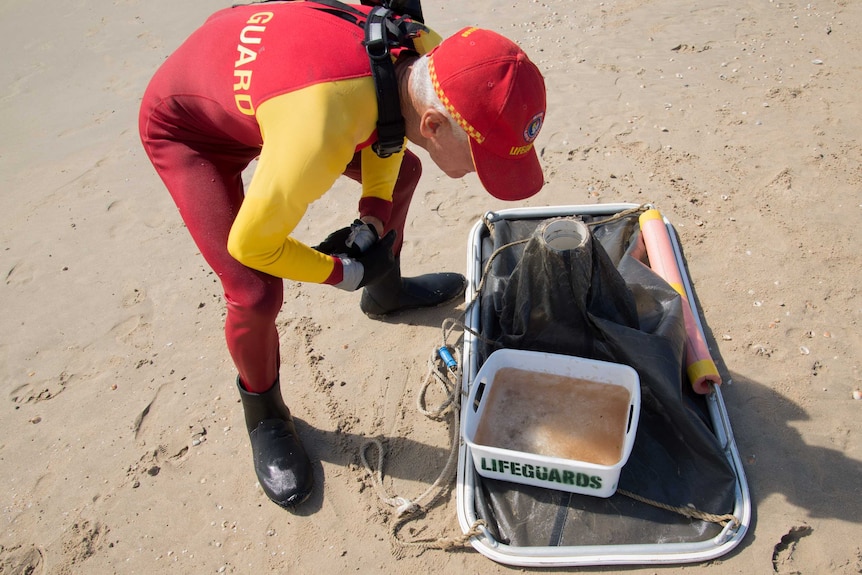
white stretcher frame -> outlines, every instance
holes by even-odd
[[[706,396],[709,414],[716,436],[736,474],[734,514],[739,524],[728,523],[717,536],[703,541],[676,543],[588,545],[582,546],[511,546],[496,540],[492,533],[483,527],[479,536],[472,537],[470,541],[475,549],[492,560],[504,564],[525,567],[670,564],[702,562],[720,557],[735,548],[745,536],[752,518],[752,504],[743,468],[719,386],[713,386],[712,391]],[[628,209],[637,208],[639,204],[616,203],[606,204],[558,206],[508,209],[489,213],[474,225],[469,238],[467,256],[467,290],[465,295],[468,305],[474,296],[482,276],[482,237],[486,230],[485,221],[491,221],[561,217],[577,215],[610,216]],[[475,473],[469,448],[464,440],[464,418],[462,418],[460,434],[456,491],[458,521],[463,532],[467,534],[478,517],[475,511]],[[462,404],[465,402],[478,369],[475,336],[465,330],[462,357]],[[703,329],[678,241],[672,225],[665,219],[677,261],[698,329]],[[473,329],[479,329],[479,304],[467,309],[466,324]]]

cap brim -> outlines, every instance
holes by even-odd
[[[544,183],[544,175],[535,148],[518,158],[502,158],[485,150],[471,138],[470,142],[473,159],[477,174],[484,188],[494,197],[508,201],[517,201],[531,197],[540,191]]]

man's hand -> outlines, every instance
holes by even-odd
[[[374,216],[363,216],[359,219],[364,223],[373,227],[378,234],[379,237],[382,237],[384,230],[384,225],[382,221],[378,218]]]
[[[395,267],[395,260],[392,250],[396,237],[396,233],[393,229],[381,239],[369,247],[366,251],[355,258],[336,255],[341,260],[343,272],[343,280],[334,286],[347,291],[352,291],[377,282]]]
[[[373,224],[364,222],[357,219],[348,227],[342,228],[331,233],[324,241],[313,248],[328,255],[356,258],[366,251],[379,240],[378,230]]]

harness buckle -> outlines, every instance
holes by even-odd
[[[386,31],[385,23],[386,19],[392,12],[386,8],[376,7],[370,13],[366,22],[366,31],[364,44],[368,55],[372,60],[382,60],[390,57],[389,41]]]

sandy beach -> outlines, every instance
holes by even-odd
[[[271,504],[256,483],[233,368],[224,343],[221,285],[203,261],[140,144],[136,120],[141,96],[156,67],[223,2],[62,1],[49,4],[8,0],[0,3],[0,43],[5,47],[0,92],[0,275],[0,386],[0,575],[274,573],[497,573],[532,571],[496,563],[469,547],[448,551],[400,546],[389,537],[394,509],[385,497],[417,498],[434,483],[449,453],[449,427],[420,414],[415,403],[444,319],[463,312],[464,302],[375,322],[359,312],[359,296],[322,286],[287,282],[281,315],[282,389],[316,469],[316,491],[296,514]],[[862,296],[860,292],[862,229],[862,3],[851,0],[705,2],[674,0],[539,1],[519,2],[424,0],[426,22],[445,37],[470,24],[500,31],[520,44],[546,76],[548,113],[537,143],[547,181],[542,193],[518,204],[503,203],[485,193],[475,175],[448,180],[422,152],[424,174],[410,211],[402,259],[405,274],[465,270],[469,230],[486,211],[511,207],[629,202],[654,204],[677,228],[715,361],[724,379],[722,390],[756,511],[747,537],[731,553],[708,563],[587,568],[587,572],[846,575],[862,573],[862,401],[853,397],[862,386]],[[340,181],[301,222],[297,237],[312,244],[354,218],[359,189],[350,181]],[[454,491],[450,488],[424,518],[401,530],[405,539],[460,536]],[[371,438],[386,445],[382,492],[367,473],[359,453]]]

